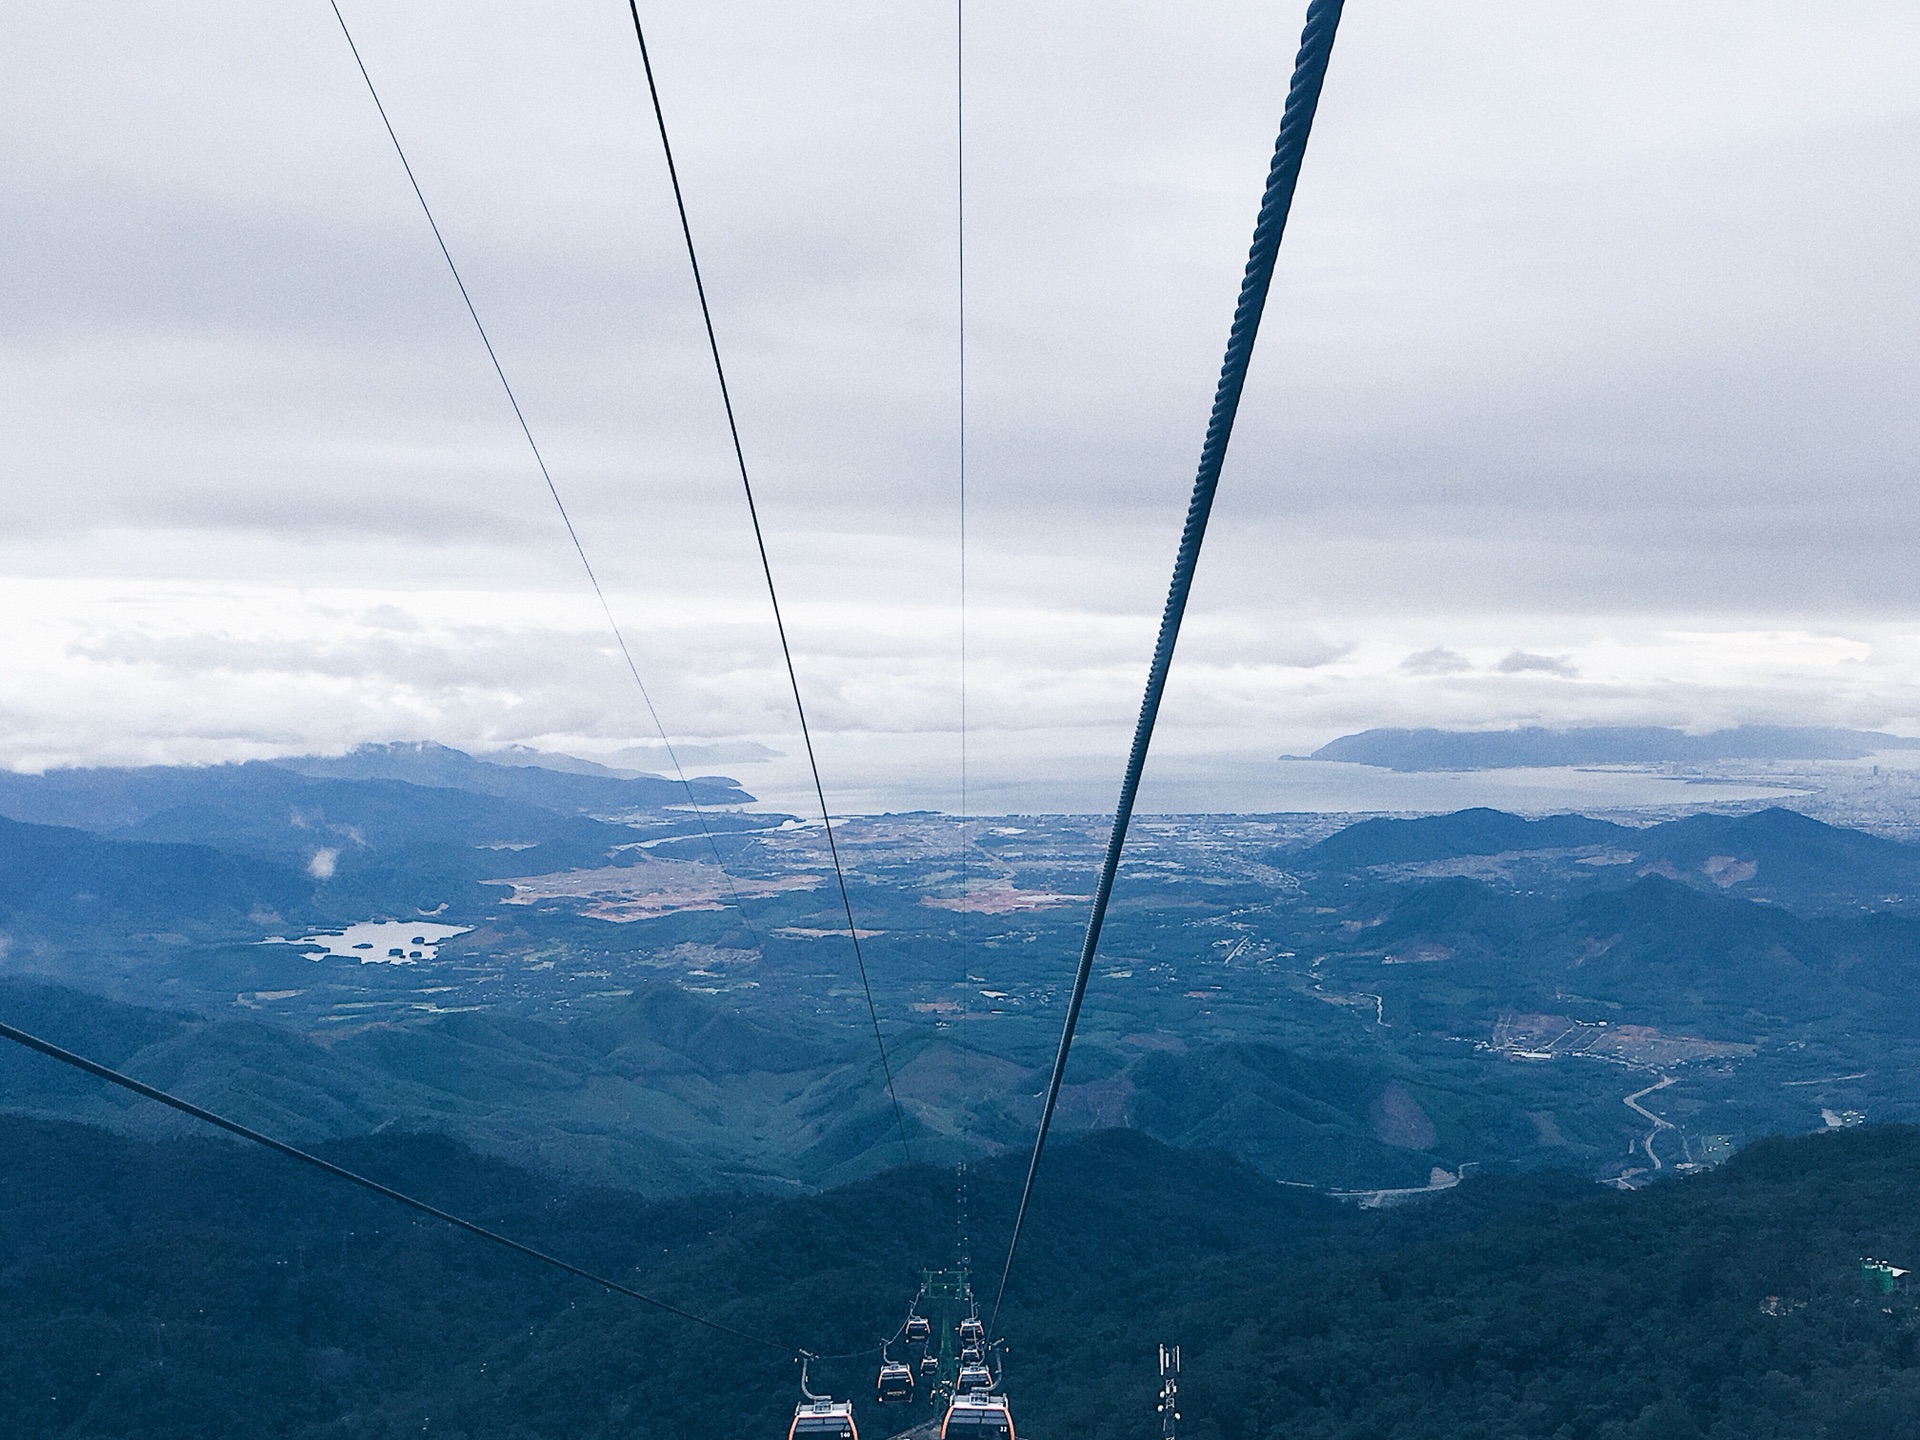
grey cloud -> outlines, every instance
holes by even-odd
[[[1317,669],[1334,663],[1351,655],[1355,647],[1351,643],[1303,635],[1289,644],[1268,647],[1256,654],[1258,659],[1281,667],[1304,669]]]
[[[1494,668],[1500,673],[1510,675],[1516,674],[1541,673],[1570,678],[1577,676],[1578,672],[1568,656],[1549,656],[1514,650],[1497,662]]]
[[[706,744],[695,743],[674,746],[673,753],[683,764],[763,764],[769,761],[788,758],[787,753],[751,740],[736,740]],[[601,763],[616,767],[627,766],[649,771],[656,771],[671,764],[666,747],[657,743],[631,746],[598,757]]]
[[[1897,271],[1914,218],[1886,177],[1911,161],[1901,108],[1875,96],[1879,76],[1913,48],[1913,27],[1872,9],[1825,33],[1814,55],[1785,7],[1748,16],[1749,57],[1713,126],[1690,130],[1678,113],[1623,159],[1611,137],[1633,16],[1399,9],[1350,19],[1234,465],[1242,514],[1323,508],[1362,532],[1392,537],[1430,495],[1444,531],[1472,532],[1488,510],[1603,513],[1588,540],[1628,539],[1643,494],[1681,494],[1702,515],[1736,519],[1755,492],[1803,484],[1796,461],[1879,435],[1875,463],[1845,467],[1846,485],[1901,499],[1890,472],[1915,365],[1910,291]],[[1074,552],[1078,506],[1122,504],[1145,526],[1190,468],[1292,20],[1235,5],[1177,35],[1148,9],[1062,10],[1045,25],[987,8],[977,17],[974,351],[979,496]],[[936,87],[944,46],[919,19],[854,6],[832,24],[893,63],[856,62],[872,84],[837,88],[827,68],[792,63],[816,37],[773,12],[661,17],[661,42],[726,335],[768,482],[791,473],[838,524],[882,505],[892,526],[914,529],[950,476],[949,198]],[[69,335],[91,315],[162,324],[217,344],[238,327],[292,345],[310,326],[388,372],[358,424],[389,434],[432,416],[512,452],[482,360],[347,62],[302,21],[204,5],[175,33],[133,35],[174,68],[141,142],[86,191],[25,206],[17,311]],[[451,50],[430,16],[364,15],[367,45],[509,363],[557,445],[723,455],[657,166],[600,16],[563,9],[538,34],[507,9],[482,9]],[[20,197],[30,203],[67,173],[61,153],[99,151],[85,119],[63,115]],[[1713,68],[1714,27],[1681,26],[1660,73]],[[62,60],[44,50],[16,108],[45,128]],[[1746,84],[1790,59],[1803,88],[1756,105]],[[111,62],[89,86],[107,126],[131,97]],[[1493,24],[1525,60],[1491,64],[1478,29]],[[1356,436],[1372,449],[1367,486],[1347,484]],[[279,57],[280,75],[227,53],[252,43]],[[1761,186],[1733,154],[1785,158]],[[59,259],[94,253],[80,284]],[[1592,595],[1579,566],[1561,588]]]
[[[1249,714],[1296,679],[1323,687],[1292,706],[1459,706],[1458,723],[1492,722],[1556,689],[1581,706],[1649,704],[1645,688],[1555,687],[1553,629],[1454,626],[1473,615],[1635,616],[1734,626],[1910,616],[1920,584],[1920,493],[1909,482],[1920,431],[1920,291],[1907,272],[1920,230],[1920,16],[1893,2],[1852,5],[1812,28],[1785,2],[1679,13],[1643,0],[1603,9],[1398,1],[1349,11],[1221,494],[1177,687],[1197,725]],[[200,0],[165,14],[44,8],[10,20],[0,105],[12,136],[0,189],[14,222],[0,239],[0,401],[13,449],[0,567],[16,575],[159,574],[287,586],[491,585],[590,603],[538,477],[326,13]],[[1228,0],[1198,22],[1179,7],[971,5],[971,531],[975,603],[1053,620],[977,629],[983,712],[1008,725],[1124,725],[1132,714],[1298,27],[1299,10]],[[955,446],[950,41],[944,17],[870,0],[814,9],[663,7],[654,43],[765,515],[823,723],[934,733],[951,710]],[[756,575],[667,192],[617,9],[432,4],[347,10],[603,577],[705,617],[676,628],[636,609],[676,715],[705,734],[780,729]],[[594,677],[605,642],[411,632],[346,620],[328,643],[92,630],[73,662],[193,675],[328,675],[347,687],[479,685],[528,697],[514,717],[446,700],[446,724],[522,739],[549,722],[619,738]],[[1527,648],[1465,687],[1340,681],[1352,634],[1403,616]],[[1782,691],[1686,689],[1700,707],[1815,703],[1797,681]],[[1383,662],[1414,678],[1452,665],[1415,626]],[[265,707],[247,744],[279,744],[310,721]],[[115,744],[105,715],[74,722],[87,744]]]
[[[1435,647],[1410,654],[1400,662],[1400,668],[1412,674],[1425,675],[1439,675],[1460,673],[1473,669],[1472,664],[1464,656],[1444,647]]]

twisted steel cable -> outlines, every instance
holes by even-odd
[[[991,1331],[997,1322],[1057,1101],[1209,518],[1343,6],[1343,0],[1313,0],[1309,6],[1235,312],[1148,677],[1050,1079],[994,1305]]]

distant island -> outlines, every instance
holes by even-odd
[[[1406,772],[1651,763],[1703,763],[1731,760],[1856,760],[1884,750],[1920,748],[1920,739],[1879,732],[1823,727],[1740,726],[1697,735],[1669,727],[1589,727],[1560,730],[1537,727],[1492,731],[1380,728],[1340,737],[1314,751],[1309,759],[1353,763]]]

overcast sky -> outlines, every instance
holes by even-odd
[[[1162,729],[1169,764],[1297,751],[1370,724],[1841,722],[1920,733],[1919,373],[1920,15],[1911,5],[1355,3],[1341,27]],[[0,344],[10,513],[0,541],[7,663],[0,673],[0,764],[237,758],[404,737],[605,752],[648,739],[648,723],[325,2],[189,4],[10,7],[2,26]],[[1058,769],[1114,770],[1124,751],[1304,6],[967,1],[972,708],[982,793]],[[868,803],[946,797],[955,771],[957,582],[953,7],[946,3],[643,5],[830,787]],[[620,0],[341,4],[675,739],[794,748],[791,716],[625,9]]]

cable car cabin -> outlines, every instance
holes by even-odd
[[[955,1396],[948,1410],[941,1432],[941,1440],[1016,1440],[1013,1424],[1005,1397],[978,1393],[962,1393]]]
[[[985,1338],[985,1326],[977,1317],[970,1317],[961,1321],[959,1325],[959,1337],[963,1345],[983,1345]]]
[[[920,1375],[924,1378],[930,1379],[938,1374],[940,1363],[938,1355],[929,1354],[922,1357],[919,1363]]]
[[[931,1339],[931,1325],[929,1320],[923,1316],[913,1315],[908,1318],[904,1327],[904,1338],[908,1344],[924,1344]]]
[[[956,1382],[956,1392],[963,1394],[973,1392],[984,1392],[991,1389],[993,1382],[992,1373],[983,1365],[964,1365],[959,1370]]]
[[[985,1363],[985,1356],[983,1348],[977,1345],[968,1345],[963,1347],[960,1353],[960,1360],[962,1365],[981,1365]]]
[[[809,1400],[797,1405],[787,1440],[860,1440],[854,1421],[851,1402],[827,1400]]]
[[[880,1403],[885,1404],[910,1402],[914,1398],[915,1382],[913,1369],[906,1364],[889,1361],[879,1369],[877,1381],[877,1398]]]

